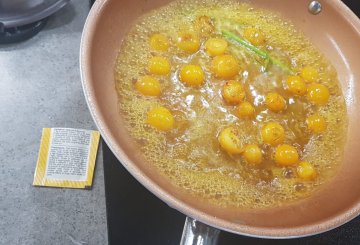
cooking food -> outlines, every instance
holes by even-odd
[[[307,197],[334,176],[341,161],[347,124],[346,107],[335,70],[323,54],[318,51],[305,36],[288,21],[277,14],[250,5],[227,1],[204,1],[177,1],[141,17],[129,32],[122,44],[115,68],[116,87],[118,94],[120,111],[125,119],[127,128],[150,165],[177,188],[185,190],[191,195],[220,206],[239,207],[245,209],[273,207]]]

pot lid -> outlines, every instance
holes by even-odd
[[[66,5],[70,0],[0,0],[0,29],[5,28],[16,27],[25,25],[36,22],[47,17],[51,15]]]

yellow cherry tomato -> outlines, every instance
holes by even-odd
[[[316,171],[312,164],[311,164],[308,162],[302,161],[304,162],[300,162],[297,168],[297,174],[301,179],[306,180],[313,180],[317,175]]]
[[[148,65],[148,69],[151,74],[162,75],[166,75],[170,73],[170,65],[169,61],[165,58],[160,56],[155,56],[151,58]]]
[[[141,76],[135,84],[135,87],[141,94],[149,96],[159,96],[161,92],[160,83],[157,79],[150,76],[143,76],[142,78]]]
[[[238,63],[236,59],[231,55],[220,55],[215,57],[214,57],[212,61],[212,67],[211,65],[212,70],[216,77],[224,79],[230,79],[235,77],[239,72],[240,68]]]
[[[286,82],[288,89],[292,94],[301,96],[305,94],[306,94],[307,89],[307,85],[306,84],[300,76],[289,76]]]
[[[319,77],[318,71],[315,68],[308,66],[301,70],[301,76],[305,81],[313,83],[318,81]]]
[[[179,48],[187,53],[191,54],[194,53],[199,50],[200,46],[200,40],[197,34],[193,32],[180,32],[178,36],[177,45]]]
[[[169,47],[169,41],[167,37],[165,35],[161,34],[153,34],[150,38],[150,46],[153,50],[162,51],[167,51]]]
[[[261,128],[261,135],[263,142],[274,146],[279,144],[283,143],[283,142],[285,138],[285,132],[283,127],[279,124],[275,122],[270,122],[266,124]]]
[[[204,83],[205,77],[204,73],[201,67],[196,65],[184,65],[180,70],[180,80],[185,83],[191,86],[198,86]]]
[[[309,101],[314,104],[319,105],[323,105],[327,103],[329,99],[330,95],[329,91],[327,87],[321,84],[312,84],[308,86],[308,90],[307,95]]]
[[[246,94],[243,86],[240,82],[234,81],[227,81],[223,87],[222,91],[222,95],[225,101],[230,104],[238,104],[244,100]]]
[[[312,115],[306,119],[306,121],[308,128],[309,129],[314,133],[319,133],[323,132],[326,128],[326,123],[323,117],[319,115]]]
[[[244,157],[247,162],[251,164],[260,164],[262,161],[262,152],[258,145],[252,144],[245,146],[245,148],[243,154]]]
[[[156,107],[148,112],[147,121],[147,123],[159,130],[166,131],[172,129],[174,125],[174,118],[172,114],[167,108],[163,107]]]
[[[238,136],[237,130],[233,127],[229,127],[224,129],[219,133],[218,140],[223,150],[230,154],[239,154],[243,152],[243,145],[241,141]]]
[[[268,93],[265,99],[265,103],[268,108],[272,111],[277,112],[284,110],[286,107],[286,102],[284,98],[279,94],[274,92],[270,92],[272,93]]]
[[[207,53],[212,56],[215,56],[224,54],[227,48],[228,44],[226,40],[221,38],[209,38],[205,43],[205,48]]]
[[[240,104],[237,109],[237,113],[240,118],[250,118],[254,117],[255,113],[255,109],[252,104],[246,101],[241,103]]]
[[[254,45],[263,45],[265,42],[265,37],[263,33],[259,30],[255,28],[246,28],[244,31],[244,36],[248,41]]]
[[[297,163],[299,159],[299,156],[297,151],[295,147],[291,146],[291,145],[284,144],[278,146],[275,151],[275,162],[279,165],[283,166],[287,166],[292,165]]]

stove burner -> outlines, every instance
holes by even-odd
[[[46,24],[49,18],[45,18],[41,20],[33,23],[17,27],[4,28],[0,22],[0,44],[6,44],[19,42],[24,41],[36,35]]]

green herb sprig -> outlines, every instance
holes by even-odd
[[[276,66],[280,68],[284,71],[289,74],[295,74],[295,72],[289,67],[276,58],[272,57],[266,52],[253,45],[237,35],[232,32],[226,30],[222,30],[221,32],[224,37],[235,42],[240,45],[244,47],[258,55],[269,63],[271,63]]]

